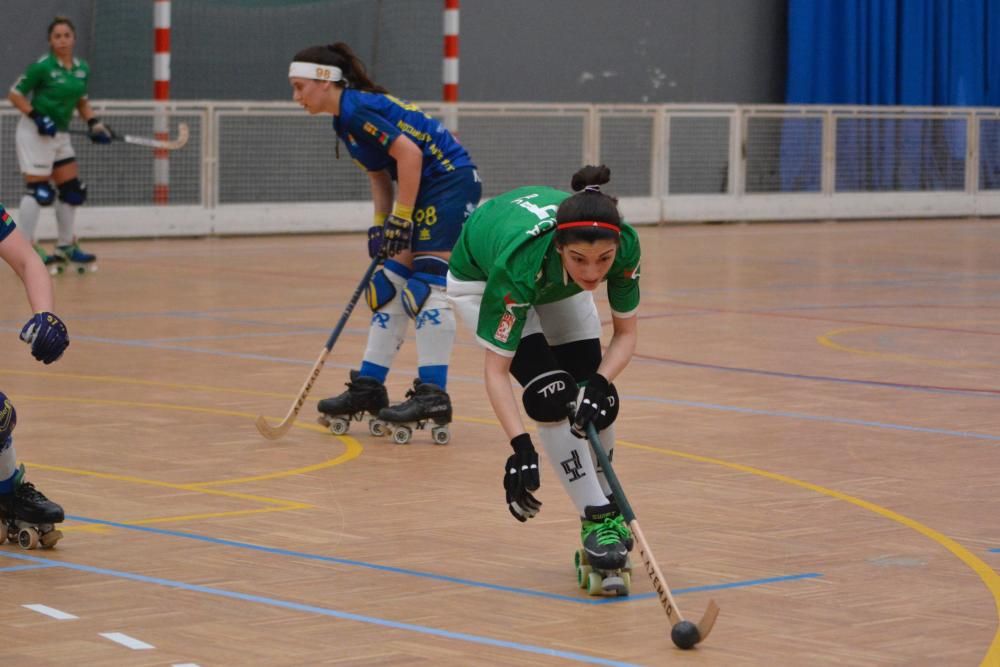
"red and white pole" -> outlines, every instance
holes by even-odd
[[[171,0],[154,0],[154,60],[153,64],[154,86],[153,93],[155,101],[159,103],[154,116],[154,136],[161,140],[169,140],[169,121],[165,102],[169,101],[170,71],[170,24]],[[169,164],[168,151],[164,149],[154,149],[154,203],[159,204],[167,204],[169,197]]]
[[[443,102],[451,104],[456,103],[458,99],[459,65],[459,0],[445,0],[443,16],[444,50],[443,67]],[[446,127],[452,132],[457,132],[457,113],[453,107],[444,114]]]

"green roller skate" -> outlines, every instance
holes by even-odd
[[[626,596],[630,594],[631,578],[631,563],[628,554],[634,543],[631,532],[622,517],[612,504],[598,507],[587,506],[582,520],[581,533],[582,548],[575,553],[574,561],[578,585],[591,595]]]

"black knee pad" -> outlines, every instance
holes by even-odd
[[[529,382],[525,387],[522,399],[525,410],[529,417],[538,422],[558,422],[567,419],[571,413],[571,406],[575,403],[577,396],[576,384],[570,374],[561,370],[554,370],[539,375]]]
[[[27,194],[33,197],[37,201],[40,206],[49,206],[54,202],[56,194],[52,186],[47,182],[36,182],[26,184]]]
[[[602,359],[601,343],[597,337],[554,346],[550,349],[557,360],[557,367],[565,370],[573,376],[577,383],[583,382],[596,373]]]
[[[81,182],[78,178],[73,178],[57,186],[59,190],[59,199],[69,205],[80,206],[87,200],[87,192],[86,185]]]

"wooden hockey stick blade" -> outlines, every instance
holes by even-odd
[[[258,431],[266,438],[273,440],[279,439],[291,428],[297,415],[301,409],[312,387],[320,373],[327,357],[330,352],[329,348],[325,347],[313,366],[310,374],[305,382],[287,415],[277,426],[272,427],[263,416],[259,415],[255,422]]]
[[[711,631],[719,614],[720,609],[714,600],[710,600],[706,609],[701,619],[697,624],[699,635],[699,642],[704,641]]]
[[[187,123],[180,123],[178,127],[178,135],[176,139],[170,140],[164,140],[142,136],[130,135],[123,135],[119,138],[126,143],[136,145],[173,151],[182,148],[187,142],[189,138],[189,129]]]

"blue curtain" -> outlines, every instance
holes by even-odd
[[[786,103],[809,104],[1000,106],[1000,0],[789,0],[788,25],[789,52]],[[966,148],[964,123],[884,120],[877,122],[840,123],[837,138],[838,159],[855,160],[850,164],[838,164],[837,190],[916,190],[961,188],[961,173]],[[982,187],[1000,187],[1000,145],[984,146],[980,177]],[[797,181],[798,164],[783,164],[783,181],[791,183]],[[1000,133],[992,132],[983,141],[1000,143]]]

